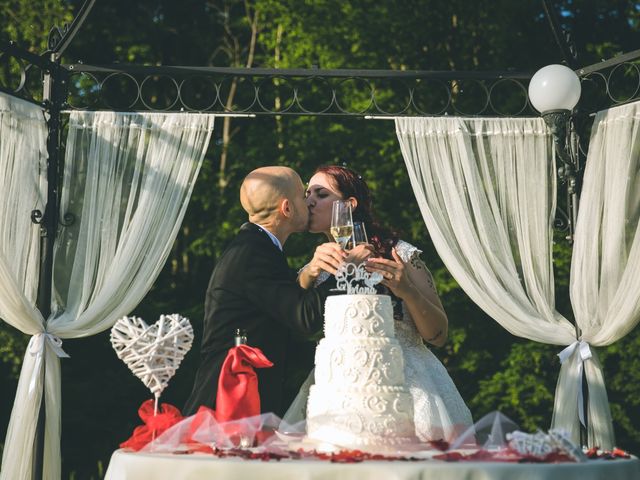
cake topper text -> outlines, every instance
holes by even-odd
[[[336,289],[346,291],[347,294],[376,294],[375,286],[383,279],[382,275],[377,272],[370,273],[366,271],[363,263],[357,266],[352,263],[343,263],[338,269],[335,275],[336,281]]]

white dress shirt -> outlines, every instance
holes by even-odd
[[[281,243],[277,237],[266,228],[262,225],[256,224],[261,230],[268,234],[274,244],[282,251],[283,247]]]

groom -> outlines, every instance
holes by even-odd
[[[219,371],[229,349],[234,346],[233,336],[236,329],[246,329],[249,345],[260,348],[273,363],[273,367],[256,369],[258,379],[262,413],[273,412],[281,416],[288,405],[282,405],[285,364],[287,360],[287,340],[290,333],[312,334],[322,329],[324,304],[334,283],[326,282],[317,288],[303,289],[296,283],[296,274],[288,266],[282,248],[290,234],[308,230],[309,213],[305,200],[305,188],[298,174],[288,167],[271,166],[254,170],[243,181],[240,192],[241,203],[249,218],[249,222],[242,225],[238,234],[217,262],[206,293],[204,327],[201,349],[201,357],[192,392],[184,408],[184,415],[193,415],[201,405],[215,408]]]

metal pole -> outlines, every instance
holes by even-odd
[[[58,225],[59,160],[61,141],[61,113],[66,104],[67,92],[67,70],[60,67],[60,58],[86,19],[96,0],[87,0],[83,4],[78,14],[59,39],[55,37],[53,29],[49,36],[49,43],[51,50],[42,55],[43,57],[48,54],[51,64],[43,73],[43,104],[47,113],[47,125],[48,129],[47,144],[48,159],[47,164],[47,200],[44,214],[39,215],[37,211],[32,212],[32,221],[41,225],[40,266],[37,307],[45,320],[43,326],[46,332],[46,322],[51,313],[51,301],[53,274],[53,251]],[[43,355],[42,377],[43,381],[43,388],[34,443],[34,464],[32,472],[34,480],[43,479],[46,410],[45,389],[46,355]]]
[[[573,228],[572,235],[575,231],[575,227],[577,223],[582,182],[582,167],[585,163],[586,159],[580,147],[581,134],[584,134],[584,122],[580,121],[579,114],[573,116],[569,124],[568,146],[573,166],[573,170],[572,174],[568,180],[568,190]],[[589,446],[589,433],[590,427],[588,419],[589,403],[589,390],[586,375],[586,369],[583,368],[581,385],[583,396],[584,425],[580,423],[580,438],[582,446]],[[577,338],[581,338],[582,331],[575,322]]]
[[[46,331],[46,320],[51,312],[51,298],[53,267],[53,249],[57,231],[58,221],[58,198],[61,113],[66,97],[66,83],[65,70],[60,67],[59,62],[52,53],[51,59],[54,63],[44,72],[43,85],[43,102],[47,115],[48,134],[47,139],[47,177],[48,185],[45,211],[41,219],[32,215],[32,219],[41,224],[40,261],[40,268],[37,307],[45,319],[44,327]],[[34,458],[33,479],[40,480],[43,476],[46,407],[44,389],[40,406],[34,448]],[[46,354],[43,358],[42,374],[44,383],[46,367]]]

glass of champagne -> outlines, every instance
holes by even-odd
[[[353,233],[353,227],[351,203],[349,201],[337,200],[333,202],[332,216],[330,232],[338,244],[343,248],[344,250]]]
[[[353,223],[353,242],[354,246],[368,243],[368,239],[364,222],[358,221]]]

